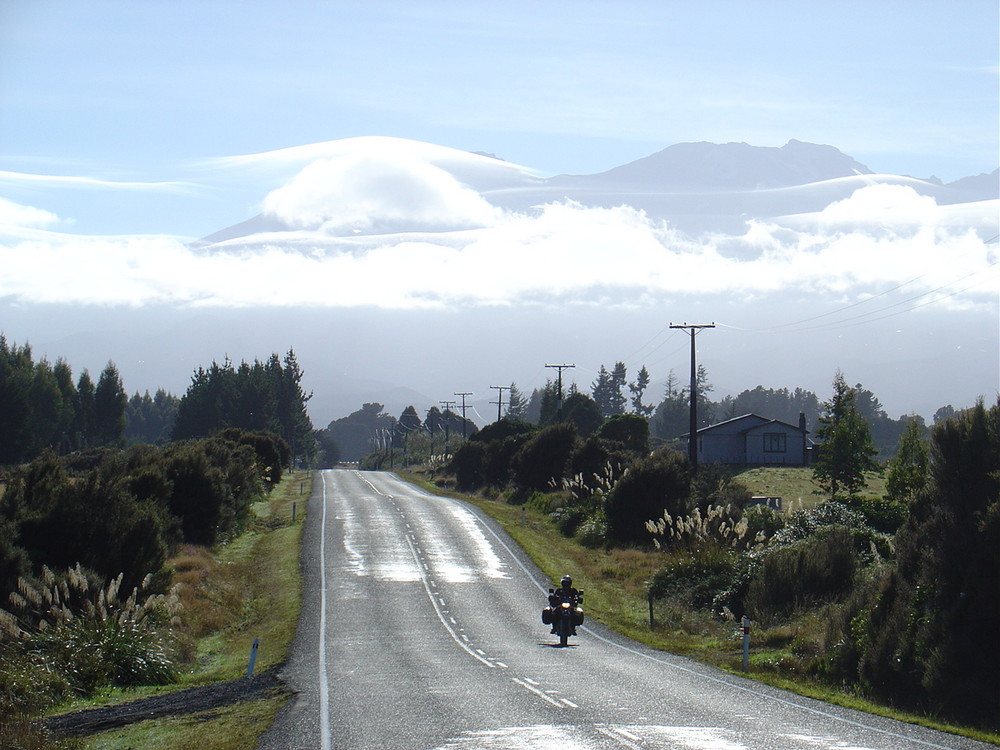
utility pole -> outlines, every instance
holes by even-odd
[[[668,326],[672,329],[685,329],[689,334],[691,339],[690,354],[691,369],[690,376],[690,403],[689,426],[689,461],[693,470],[697,469],[698,464],[697,451],[697,374],[695,337],[700,330],[716,327],[714,323],[706,324],[672,324]]]
[[[461,405],[463,422],[462,425],[462,431],[463,439],[466,438],[467,429],[466,408],[467,410],[466,397],[474,394],[471,392],[457,392],[453,394],[462,398],[462,403]]]
[[[511,390],[511,386],[490,386],[491,389],[496,389],[499,391],[498,398],[498,402],[490,402],[497,405],[498,407],[497,421],[500,421],[501,417],[501,411],[503,404],[503,394],[504,390]]]
[[[445,455],[449,455],[450,445],[450,425],[452,410],[450,409],[458,402],[454,401],[449,401],[439,401],[445,408],[444,416],[445,418]]]
[[[557,407],[557,412],[561,412],[563,398],[562,383],[562,370],[564,369],[575,368],[575,364],[545,364],[545,368],[550,368],[557,369],[558,374],[557,379],[558,386],[557,391],[558,404]]]

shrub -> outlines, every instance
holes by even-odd
[[[829,527],[821,530],[811,537],[791,544],[776,547],[767,552],[750,581],[745,600],[746,612],[754,619],[766,623],[783,619],[804,608],[839,598],[849,592],[860,564],[855,549],[855,533],[844,527]]]
[[[486,448],[481,442],[468,441],[460,446],[453,454],[451,462],[451,470],[456,476],[456,488],[463,491],[473,491],[483,486],[485,478],[484,468],[486,453]]]
[[[665,566],[655,573],[649,584],[648,594],[652,599],[675,598],[694,609],[703,609],[713,607],[720,593],[731,587],[737,571],[734,554],[713,543],[671,554]]]
[[[518,451],[513,460],[513,480],[519,492],[547,491],[558,485],[567,474],[571,458],[577,446],[578,439],[575,428],[567,424],[557,424],[543,429],[526,442]]]
[[[646,521],[661,516],[664,510],[675,516],[688,513],[689,475],[687,459],[683,454],[670,450],[662,450],[634,462],[620,479],[608,496],[605,507],[610,539],[618,543],[647,543],[649,538],[645,525]]]
[[[644,417],[632,414],[623,414],[610,417],[597,431],[597,436],[604,439],[620,443],[629,451],[639,454],[646,454],[649,449],[649,421]]]
[[[585,517],[576,529],[574,538],[582,545],[588,548],[595,549],[602,546],[607,542],[608,532],[608,526],[602,510],[598,509]]]

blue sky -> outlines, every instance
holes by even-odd
[[[39,352],[98,369],[114,357],[133,388],[183,388],[191,369],[213,356],[264,357],[309,334],[313,318],[280,327],[272,347],[252,335],[240,345],[234,327],[199,324],[200,354],[157,352],[166,335],[147,341],[137,310],[170,322],[181,310],[337,310],[357,333],[353,315],[379,308],[368,323],[379,372],[396,372],[394,347],[383,345],[380,311],[396,315],[390,327],[458,309],[547,348],[555,340],[570,349],[515,357],[473,338],[468,367],[491,367],[462,386],[425,381],[395,383],[443,393],[503,371],[529,388],[544,379],[543,357],[566,358],[594,369],[644,345],[678,359],[647,364],[684,371],[685,348],[661,340],[667,321],[715,317],[734,342],[717,348],[720,393],[756,386],[826,388],[835,370],[893,397],[893,413],[971,403],[997,384],[997,201],[942,206],[903,181],[861,182],[792,220],[746,220],[744,226],[694,238],[632,206],[586,207],[557,201],[528,212],[499,210],[437,163],[472,160],[462,168],[485,175],[504,166],[463,153],[436,156],[399,138],[488,153],[545,174],[600,172],[686,141],[781,146],[791,139],[832,145],[878,172],[953,180],[998,168],[1000,15],[996,0],[817,2],[269,2],[205,0],[0,0],[0,322],[9,340],[35,342]],[[268,209],[291,216],[304,233],[250,238],[247,245],[203,251],[189,243]],[[371,374],[339,365],[325,342],[302,341],[303,362],[359,383]],[[414,231],[450,216],[445,229],[383,236],[364,232],[365,211]],[[566,312],[567,330],[544,330],[547,314],[516,330],[506,317],[542,309]],[[573,338],[575,310],[598,311],[587,337]],[[788,325],[818,319],[827,327],[789,340]],[[762,330],[776,342],[770,355],[748,340]],[[614,305],[627,325],[598,330]],[[347,202],[360,214],[333,217]],[[839,329],[863,325],[863,337]],[[747,371],[750,356],[766,371]]]
[[[483,150],[548,173],[589,173],[607,169],[685,140],[739,141],[777,147],[791,138],[834,145],[878,171],[953,179],[994,169],[998,162],[998,4],[993,0],[841,2],[588,2],[301,2],[3,0],[0,14],[0,169],[151,181],[171,179],[198,160],[362,135],[389,135],[470,150]]]

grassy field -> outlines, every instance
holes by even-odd
[[[822,502],[826,497],[818,482],[813,478],[812,469],[805,467],[770,467],[750,469],[737,475],[736,479],[747,487],[753,495],[773,497],[781,497],[783,506],[786,511],[812,507]],[[885,482],[882,476],[874,472],[867,472],[866,477],[867,486],[859,493],[863,496],[881,497],[884,493]]]
[[[285,660],[297,626],[301,596],[299,557],[303,524],[312,478],[308,471],[287,475],[266,500],[254,506],[255,519],[247,533],[214,551],[186,546],[169,563],[174,569],[174,581],[181,583],[185,610],[185,636],[193,663],[178,684],[164,688],[104,692],[87,705],[103,705],[245,675],[253,639],[261,640],[254,672],[258,673]],[[149,750],[189,747],[201,750],[250,750],[287,700],[286,695],[277,695],[197,715],[141,722],[124,729],[105,732],[71,743],[69,747],[91,750],[142,748]],[[73,709],[89,707],[78,703]]]

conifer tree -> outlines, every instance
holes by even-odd
[[[891,500],[910,501],[926,486],[929,477],[928,450],[926,443],[921,436],[920,423],[915,419],[911,419],[901,439],[897,453],[887,464],[886,493]]]
[[[125,425],[125,411],[128,400],[118,370],[114,363],[109,361],[100,376],[94,392],[93,423],[93,433],[98,445],[105,446],[117,446],[122,445]]]
[[[821,425],[817,433],[818,438],[822,441],[817,449],[817,456],[814,466],[814,476],[833,498],[840,498],[843,491],[850,497],[865,485],[864,471],[878,469],[873,458],[877,452],[872,441],[869,426],[856,406],[856,391],[847,385],[842,373],[838,371],[833,382],[834,392],[830,401],[824,403],[824,413],[820,420]]]

